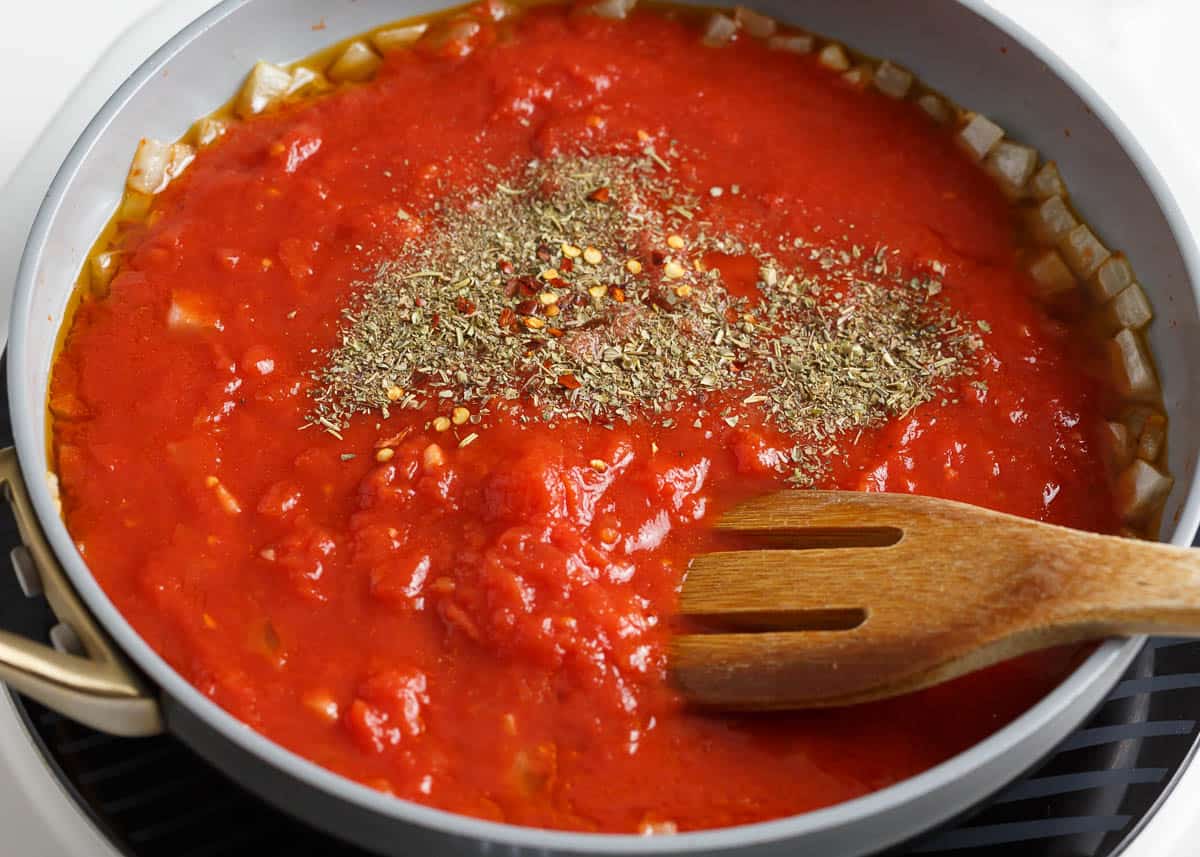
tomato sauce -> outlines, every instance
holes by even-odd
[[[919,492],[1106,533],[1119,526],[1099,444],[1106,395],[1083,337],[1040,307],[1019,261],[1024,247],[1013,208],[989,179],[916,107],[849,84],[808,57],[770,51],[753,39],[704,50],[692,23],[645,11],[622,23],[569,15],[552,5],[498,26],[486,22],[473,42],[390,54],[375,79],[233,127],[158,198],[151,219],[125,228],[123,265],[107,294],[83,300],[55,365],[50,403],[65,519],[92,572],[140,634],[203,693],[263,734],[337,772],[390,793],[460,813],[526,825],[591,831],[692,830],[776,818],[857,797],[926,769],[987,736],[1048,692],[1080,657],[1075,649],[1010,663],[910,697],[843,710],[760,716],[712,716],[686,710],[666,680],[664,653],[674,600],[690,557],[713,545],[708,523],[737,501],[784,485],[768,462],[793,442],[762,422],[682,421],[674,428],[521,422],[522,402],[498,408],[482,423],[436,432],[429,421],[447,408],[356,418],[340,439],[303,426],[313,365],[334,345],[350,289],[407,238],[395,210],[455,196],[488,179],[484,166],[576,152],[636,152],[640,131],[688,150],[678,180],[706,195],[709,216],[753,236],[783,233],[895,249],[900,266],[946,265],[944,299],[964,317],[990,326],[975,375],[955,381],[943,397],[861,436],[841,438],[822,488]],[[388,461],[376,460],[379,441],[408,430]],[[184,305],[194,322],[182,329],[168,323],[170,307]]]

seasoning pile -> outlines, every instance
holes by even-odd
[[[743,241],[704,218],[704,199],[684,191],[672,176],[672,163],[648,147],[641,156],[605,155],[533,161],[497,175],[494,187],[476,192],[464,208],[443,204],[399,217],[419,219],[420,228],[399,257],[382,265],[346,308],[339,345],[313,374],[311,423],[337,434],[355,414],[430,407],[458,416],[469,403],[472,422],[480,422],[499,401],[520,402],[525,421],[587,420],[601,425],[642,420],[668,428],[713,413],[732,426],[750,409],[758,409],[797,440],[787,467],[793,481],[807,485],[821,469],[831,438],[909,411],[941,393],[950,378],[971,370],[969,357],[982,341],[937,299],[942,284],[935,274],[913,278],[895,267],[886,248],[816,246],[786,235],[771,249]],[[720,270],[730,259],[750,263],[758,278],[753,289],[732,288]]]

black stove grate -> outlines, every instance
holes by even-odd
[[[1168,793],[1200,737],[1200,642],[1157,638],[1145,647],[1120,683],[1087,722],[1034,771],[949,827],[891,852],[894,857],[931,854],[940,857],[1113,857],[1120,853]],[[27,699],[15,698],[33,740],[81,808],[126,857],[233,857],[266,853],[305,857],[364,857],[364,852],[315,830],[268,805],[234,783],[172,736],[133,739],[109,737],[62,717]],[[54,621],[44,598],[24,598],[13,575],[0,573],[0,626],[45,641]],[[11,443],[6,391],[0,383],[0,446]],[[8,514],[0,515],[0,544],[10,548],[19,542],[15,527]]]

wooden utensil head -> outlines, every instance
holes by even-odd
[[[906,693],[1035,649],[1149,627],[1158,628],[1166,609],[1178,609],[1178,593],[1156,595],[1148,605],[1131,609],[1131,602],[1162,582],[1134,572],[1152,551],[1180,550],[1069,530],[953,502],[915,496],[875,493],[788,491],[754,500],[729,512],[717,527],[747,547],[696,557],[681,590],[680,611],[697,630],[674,638],[669,657],[674,680],[692,702],[702,706],[738,709],[770,709],[846,705]],[[1179,628],[1200,617],[1170,617]],[[1110,569],[1132,564],[1134,569],[1115,574]]]

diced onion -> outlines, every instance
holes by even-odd
[[[47,487],[54,503],[57,513],[61,515],[62,509],[61,497],[59,479],[55,473],[47,471],[46,476]]]
[[[1057,251],[1050,248],[1035,258],[1029,267],[1029,272],[1037,286],[1039,299],[1048,301],[1076,288],[1077,281]]]
[[[733,18],[721,13],[715,13],[710,16],[702,38],[702,43],[711,47],[718,47],[726,45],[732,40],[738,29],[738,23]]]
[[[747,32],[752,37],[764,39],[771,36],[776,32],[777,26],[775,20],[767,16],[742,6],[736,6],[735,11],[735,19],[739,26]]]
[[[1044,246],[1054,246],[1079,223],[1061,196],[1054,196],[1043,201],[1030,211],[1028,219],[1029,230],[1036,241]]]
[[[1111,253],[1096,237],[1087,225],[1081,223],[1065,235],[1059,243],[1059,248],[1068,264],[1080,278],[1086,280],[1096,273],[1101,265],[1110,257]]]
[[[422,45],[433,51],[443,51],[451,48],[455,55],[461,58],[472,53],[477,44],[479,34],[483,31],[479,21],[469,17],[458,17],[448,21],[442,22],[430,29],[422,39]]]
[[[133,159],[127,180],[127,186],[134,192],[153,195],[164,189],[172,179],[182,173],[194,158],[194,151],[191,146],[181,143],[165,143],[144,137],[140,142]]]
[[[1151,407],[1143,405],[1134,405],[1125,409],[1121,416],[1121,421],[1128,428],[1131,443],[1136,443],[1143,432],[1148,421],[1158,412]]]
[[[769,49],[798,54],[806,54],[811,53],[814,47],[814,38],[806,34],[789,34],[787,35],[775,35],[768,39]]]
[[[328,71],[329,78],[337,82],[361,82],[369,79],[374,75],[382,61],[380,57],[364,41],[355,41],[350,43],[342,54],[330,67]]]
[[[386,29],[375,33],[371,38],[376,49],[382,53],[386,53],[404,48],[414,43],[424,34],[428,27],[428,23],[419,23]]]
[[[1007,141],[1001,141],[994,146],[987,156],[984,164],[985,170],[995,178],[1010,197],[1018,197],[1024,193],[1026,186],[1036,167],[1038,159],[1037,151],[1030,147]]]
[[[152,195],[136,192],[127,192],[122,201],[119,215],[120,219],[128,221],[135,221],[144,219],[149,212],[153,199]]]
[[[299,66],[293,70],[290,83],[286,91],[286,95],[295,95],[304,93],[311,89],[318,89],[323,88],[327,85],[324,76],[319,72],[305,66]]]
[[[1127,426],[1123,423],[1115,421],[1107,421],[1104,439],[1114,472],[1120,473],[1130,464],[1134,456],[1134,437]]]
[[[845,51],[841,45],[836,43],[830,43],[821,49],[818,55],[819,62],[826,67],[832,70],[840,72],[847,71],[850,67],[850,61]]]
[[[855,86],[868,86],[872,81],[875,73],[869,64],[864,63],[856,66],[842,75],[843,79]]]
[[[217,481],[214,485],[211,486],[219,504],[224,512],[230,515],[236,515],[240,514],[242,510],[240,504],[233,495],[221,482]]]
[[[1113,381],[1119,393],[1129,398],[1143,401],[1157,399],[1159,391],[1159,387],[1150,358],[1138,334],[1130,330],[1126,329],[1119,332],[1108,344],[1112,368]]]
[[[172,293],[172,300],[168,310],[167,319],[168,327],[174,330],[222,329],[219,317],[207,306],[202,297],[186,291],[177,291]]]
[[[600,0],[584,9],[589,13],[604,18],[615,20],[623,20],[634,7],[638,0]]]
[[[928,93],[919,97],[916,102],[919,107],[935,121],[941,124],[947,123],[952,117],[952,113],[948,104],[940,97],[932,93]]]
[[[1003,130],[989,119],[981,114],[972,113],[958,135],[959,144],[976,160],[982,160],[1000,142],[1004,135]]]
[[[1137,458],[1127,467],[1117,479],[1115,491],[1118,507],[1127,522],[1141,521],[1148,517],[1160,507],[1170,493],[1174,481],[1172,477],[1162,473],[1150,464]]]
[[[1137,441],[1136,453],[1138,458],[1152,463],[1158,459],[1164,447],[1166,436],[1166,417],[1158,413],[1153,413],[1147,419]]]
[[[881,92],[893,98],[905,98],[913,82],[913,73],[886,60],[879,65],[874,74],[874,85]]]
[[[1051,161],[1043,165],[1041,169],[1035,174],[1030,183],[1030,190],[1034,197],[1040,200],[1055,196],[1068,197],[1067,189],[1062,179],[1055,162]]]
[[[127,179],[127,186],[138,193],[155,194],[163,184],[170,155],[170,144],[144,137],[139,143]]]
[[[1116,254],[1107,259],[1098,269],[1095,276],[1088,280],[1088,284],[1094,298],[1099,303],[1107,302],[1133,283],[1134,277],[1132,269],[1123,254]]]
[[[227,127],[223,121],[210,117],[205,117],[197,123],[194,134],[196,144],[201,147],[205,147],[211,144],[225,133]]]
[[[1153,311],[1149,301],[1140,285],[1135,282],[1131,284],[1101,309],[1103,319],[1108,330],[1112,331],[1124,328],[1139,330],[1146,326],[1153,318]]]
[[[247,78],[239,94],[235,104],[235,112],[239,117],[244,118],[262,113],[287,93],[292,83],[292,74],[285,69],[273,64],[260,61],[254,67]]]
[[[112,251],[105,251],[92,256],[89,263],[90,286],[96,292],[102,294],[107,293],[108,287],[116,273],[120,259],[120,254]]]

